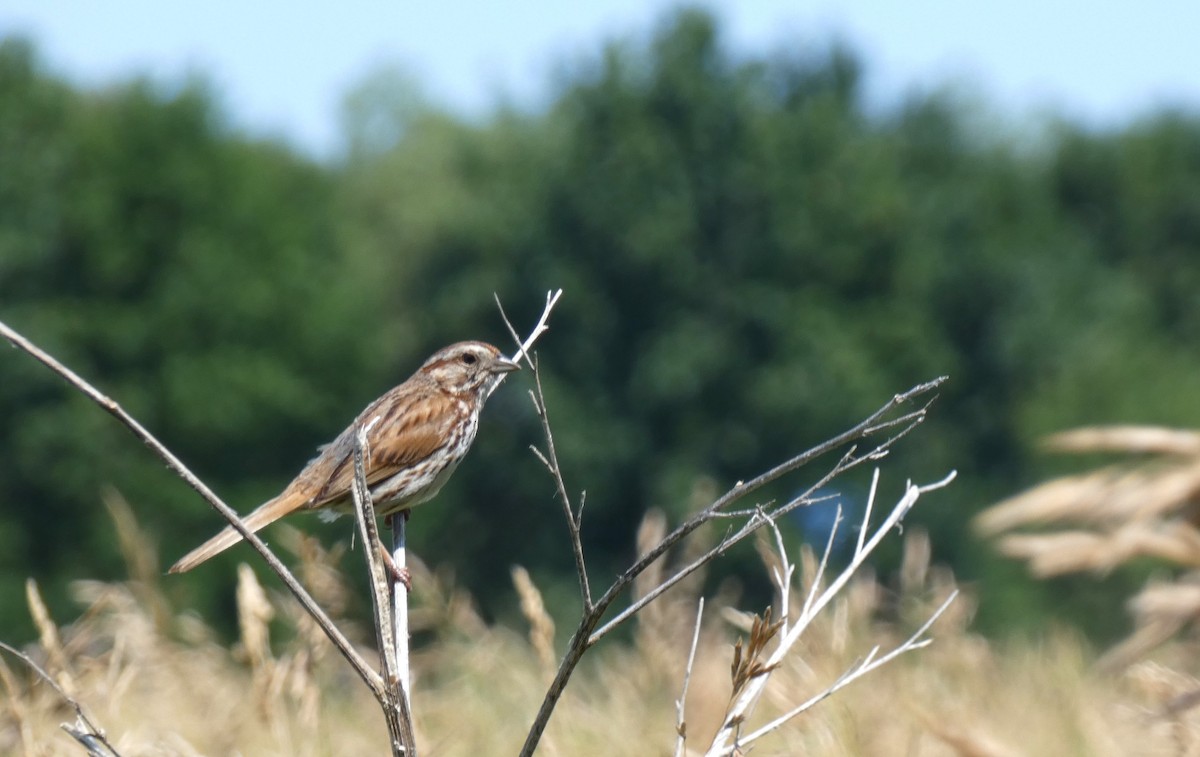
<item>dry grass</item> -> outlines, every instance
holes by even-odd
[[[1120,456],[1117,461],[1095,470],[1051,480],[997,504],[982,513],[975,522],[981,534],[996,538],[1000,552],[1027,561],[1033,574],[1043,577],[1075,572],[1106,573],[1134,559],[1150,559],[1164,565],[1164,571],[1127,603],[1136,625],[1132,634],[1104,656],[1100,667],[1117,671],[1142,659],[1200,621],[1200,473],[1200,432],[1156,427],[1114,426],[1084,428],[1055,434],[1045,441],[1051,451],[1073,453],[1102,453]],[[1185,658],[1194,656],[1194,646],[1178,647],[1161,653]]]
[[[78,620],[59,628],[35,606],[42,639],[26,649],[79,699],[125,757],[144,755],[335,755],[384,753],[386,734],[375,702],[287,595],[266,592],[248,568],[241,570],[237,591],[242,639],[231,649],[221,645],[200,619],[171,608],[156,587],[137,577],[124,584],[78,583],[73,590],[84,609]],[[1158,713],[1198,683],[1168,666],[1140,664],[1110,678],[1090,672],[1089,653],[1080,640],[1060,632],[1037,645],[997,647],[968,631],[972,605],[961,599],[933,627],[934,644],[870,675],[759,743],[756,755],[1016,755],[1031,754],[1200,754],[1200,715],[1187,708],[1168,717]],[[514,574],[530,625],[529,635],[483,623],[464,594],[429,572],[416,571],[416,619],[435,641],[415,651],[415,702],[419,742],[428,756],[515,754],[545,689],[547,647],[557,641],[534,584],[522,570]],[[697,581],[668,594],[642,616],[629,642],[606,641],[569,687],[539,753],[549,755],[669,755],[674,749],[676,709],[695,617]],[[754,719],[771,717],[827,686],[875,644],[892,645],[906,637],[955,587],[951,574],[928,564],[928,542],[920,533],[909,532],[899,587],[885,588],[868,575],[855,580],[804,637],[804,651],[775,672]],[[716,730],[731,696],[735,641],[749,642],[751,619],[721,596],[709,598],[686,705],[688,745],[699,749]],[[0,672],[0,754],[80,755],[81,751],[57,726],[73,717],[58,697],[10,658]],[[344,608],[345,586],[315,545],[294,534],[286,539],[301,556],[302,570],[327,607]],[[804,552],[800,570],[812,576],[815,559]],[[145,545],[136,533],[125,533],[123,543]],[[646,538],[660,525],[649,519]]]

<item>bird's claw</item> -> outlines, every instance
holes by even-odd
[[[407,567],[398,565],[395,561],[387,548],[380,542],[380,550],[386,569],[391,577],[403,585],[407,591],[411,592],[412,586],[411,573]]]

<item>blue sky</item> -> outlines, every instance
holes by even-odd
[[[584,3],[525,0],[450,3],[352,0],[316,5],[275,0],[208,0],[198,3],[138,0],[5,0],[0,6],[0,37],[20,32],[33,39],[53,70],[89,87],[143,73],[166,80],[199,71],[215,84],[235,122],[256,133],[281,135],[321,155],[337,145],[339,103],[346,90],[370,71],[385,64],[399,64],[417,76],[434,100],[467,112],[483,112],[501,92],[521,102],[536,103],[547,88],[557,64],[595,50],[606,37],[644,33],[675,3],[656,0],[590,0]],[[1200,107],[1200,3],[1193,0],[1092,1],[1072,0],[1012,0],[997,2],[859,0],[855,2],[760,0],[709,0],[735,48],[749,53],[840,37],[866,58],[870,97],[885,104],[912,88],[952,83],[1015,118],[1052,111],[1100,125],[1120,123],[1161,105]]]

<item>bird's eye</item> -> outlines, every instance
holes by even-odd
[[[463,364],[468,366],[476,364],[478,360],[477,356],[471,353],[466,353],[462,355],[461,360]]]

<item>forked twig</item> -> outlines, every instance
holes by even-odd
[[[583,601],[584,612],[590,612],[594,606],[582,541],[582,515],[586,492],[581,493],[579,510],[573,508],[561,471],[542,389],[540,374],[534,361],[534,379],[536,391],[531,390],[530,393],[546,439],[546,453],[535,447],[530,448],[549,470],[555,483],[558,497],[562,505],[568,528],[568,532]]]
[[[545,323],[549,313],[561,294],[561,289],[556,292],[547,294],[547,303],[541,318],[528,339],[523,343],[506,315],[498,297],[496,301],[502,318],[511,336],[519,348],[513,359],[524,357],[533,374],[535,389],[529,391],[546,440],[546,449],[544,453],[536,447],[531,446],[531,450],[546,467],[554,480],[558,496],[564,511],[585,613],[592,611],[593,602],[582,542],[581,531],[582,516],[586,493],[581,493],[579,509],[573,508],[561,470],[545,404],[538,363],[530,355],[528,351],[535,338],[548,328]]]
[[[934,398],[928,398],[920,408],[892,417],[894,409],[932,392],[947,379],[943,376],[896,395],[853,428],[783,462],[748,482],[739,482],[708,506],[685,521],[643,554],[596,599],[592,599],[580,533],[580,518],[570,506],[561,468],[555,455],[534,451],[555,480],[558,495],[563,504],[580,581],[583,606],[580,619],[556,674],[531,725],[521,752],[522,757],[531,757],[568,682],[581,658],[592,645],[689,575],[765,525],[771,518],[759,516],[757,507],[743,526],[726,535],[714,548],[682,567],[601,626],[601,620],[619,596],[660,557],[701,526],[726,516],[733,504],[819,457],[839,448],[850,446],[829,471],[803,493],[782,505],[771,507],[766,515],[776,517],[821,499],[816,492],[839,475],[868,461],[878,460],[887,455],[893,445],[922,423]],[[552,432],[548,421],[536,361],[529,361],[536,378],[532,398],[542,424],[548,450],[554,450]],[[859,453],[856,443],[883,433],[891,434],[865,452]]]
[[[892,446],[923,422],[933,397],[917,410],[886,420],[887,414],[899,406],[936,389],[947,379],[943,376],[896,395],[887,403],[854,427],[778,465],[748,482],[739,482],[711,504],[681,524],[623,573],[595,604],[604,609],[652,563],[701,526],[716,519],[734,503],[804,465],[838,448],[862,440],[879,431],[899,429],[865,453],[859,454],[857,446],[853,446],[816,482],[795,498],[770,510],[771,517],[777,517],[817,501],[816,492],[844,473],[866,462],[876,461],[886,456]],[[589,643],[594,643],[638,612],[647,604],[708,562],[765,525],[764,519],[751,518],[741,529],[725,537],[713,549],[679,569],[656,588],[643,596],[598,629],[589,638]]]
[[[25,653],[6,643],[0,641],[0,648],[20,659],[56,691],[63,700],[70,705],[76,715],[76,723],[62,723],[60,727],[86,749],[90,757],[120,757],[120,755],[108,740],[104,731],[88,718],[79,702],[67,694],[61,685],[44,669]]]
[[[0,321],[0,333],[12,344],[45,365],[123,424],[175,473],[197,492],[258,552],[322,630],[376,697],[381,699],[385,693],[382,679],[368,664],[294,576],[257,535],[247,528],[234,510],[225,503],[156,438],[118,404],[14,330]]]
[[[822,701],[846,686],[879,668],[905,653],[926,647],[933,641],[924,636],[933,625],[957,598],[959,592],[956,588],[947,598],[907,640],[882,657],[875,657],[879,647],[874,648],[863,660],[843,673],[836,681],[824,690],[798,706],[757,729],[740,737],[740,744],[744,746],[764,736]],[[731,752],[724,750],[717,753],[724,755]]]
[[[257,535],[246,527],[237,514],[155,437],[117,403],[13,329],[0,321],[0,333],[11,343],[49,368],[123,424],[175,473],[204,498],[263,558],[365,683],[384,709],[393,738],[393,752],[411,757],[415,753],[407,689],[399,672],[396,653],[397,630],[390,621],[377,627],[386,679],[372,669],[294,576]],[[362,471],[364,441],[361,428],[355,453],[356,469],[354,495],[359,528],[364,535],[365,551],[374,586],[378,585],[381,566],[375,564],[379,556],[373,549],[380,543]],[[541,334],[548,330],[548,316],[562,294],[562,289],[547,294],[546,306],[532,333],[521,345],[514,360],[526,355]],[[377,622],[392,615],[390,601],[377,602]]]
[[[908,485],[904,494],[882,522],[872,530],[869,522],[878,476],[877,469],[861,525],[862,532],[872,532],[869,539],[859,539],[850,562],[825,588],[821,587],[841,515],[836,519],[804,605],[796,622],[785,625],[775,649],[762,663],[764,674],[750,679],[728,708],[722,727],[714,737],[707,754],[711,757],[732,754],[854,681],[906,652],[921,648],[930,642],[923,635],[957,595],[955,591],[915,634],[883,657],[877,657],[878,648],[873,649],[864,660],[849,669],[824,691],[770,723],[745,735],[740,730],[752,713],[767,684],[770,673],[781,665],[784,659],[796,646],[803,633],[821,612],[844,588],[886,536],[898,526],[915,505],[921,494],[947,486],[955,477],[954,471],[940,481],[924,486]],[[777,589],[782,597],[790,593],[790,570],[778,572]],[[773,518],[767,517],[768,524],[775,533],[782,560],[786,561],[782,539]]]
[[[398,638],[394,618],[395,612],[386,568],[379,551],[383,547],[378,531],[372,500],[365,476],[365,459],[370,453],[366,434],[380,418],[375,418],[356,430],[354,453],[354,476],[352,489],[355,517],[370,578],[373,616],[380,656],[385,695],[379,699],[389,732],[392,754],[396,757],[415,757],[416,751],[408,688],[407,651],[408,638],[406,628],[403,638]],[[399,657],[403,645],[403,667]]]
[[[498,295],[494,293],[494,297],[502,318],[513,339],[518,345],[518,350],[510,359],[518,363],[523,356],[530,367],[534,367],[529,357],[529,351],[540,336],[549,329],[548,323],[549,315],[563,293],[561,288],[551,292],[547,292],[546,301],[543,311],[537,323],[524,341],[521,341],[507,316]],[[499,383],[492,387],[491,391],[495,390]]]

